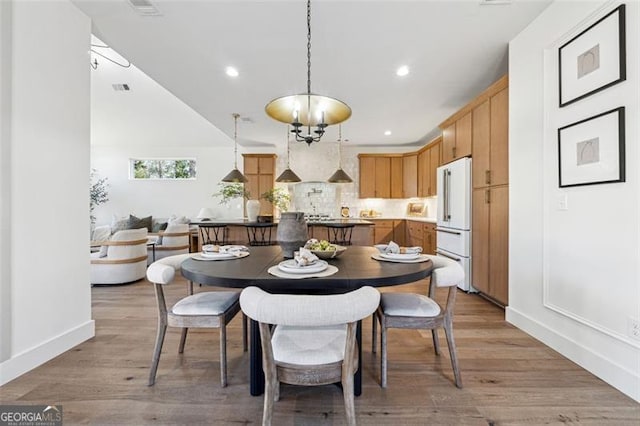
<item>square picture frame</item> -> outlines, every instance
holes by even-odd
[[[625,5],[623,4],[613,10],[564,44],[558,49],[559,93],[559,108],[564,107],[593,94],[626,80],[626,20]]]
[[[625,182],[625,107],[619,107],[565,126],[558,129],[558,146],[559,188],[621,182]]]

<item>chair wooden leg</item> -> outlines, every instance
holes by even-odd
[[[372,316],[372,353],[376,354],[377,346],[377,321],[378,321],[376,312],[374,312]]]
[[[226,324],[223,323],[220,327],[220,368],[221,386],[226,388],[227,384],[227,370],[226,347]]]
[[[184,352],[184,348],[186,341],[187,334],[188,332],[188,328],[184,327],[186,328],[182,328],[181,336],[179,345],[179,349],[178,353],[182,354]]]
[[[276,390],[273,382],[267,382],[265,386],[264,401],[262,426],[271,426],[275,396],[274,394]]]
[[[153,355],[152,364],[151,368],[148,382],[148,386],[152,386],[155,382],[156,374],[162,349],[167,327],[167,324],[160,323],[158,326],[156,342]]]
[[[456,387],[461,388],[463,387],[462,384],[460,371],[457,357],[457,353],[454,339],[453,335],[452,322],[451,318],[445,318],[444,324],[444,328],[445,332],[450,355],[453,370],[454,374],[455,382]]]
[[[432,336],[435,354],[438,355],[440,355],[440,348],[438,336],[437,328],[433,328],[435,329],[432,329]]]
[[[385,322],[384,324],[384,319],[381,319],[381,325],[380,323],[381,333],[381,387],[386,389],[387,385],[387,330]]]
[[[352,367],[347,368],[347,374],[343,374],[341,382],[342,382],[343,394],[347,424],[350,426],[356,426],[356,421],[354,399],[354,382],[353,375],[348,372]]]
[[[243,347],[243,351],[246,352],[248,351],[248,339],[247,324],[248,320],[246,315],[243,312],[242,317],[242,329]]]

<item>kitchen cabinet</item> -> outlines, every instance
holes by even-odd
[[[260,215],[273,215],[273,207],[271,203],[266,200],[260,198],[263,193],[274,187],[274,178],[276,154],[243,154],[244,162],[244,174],[248,181],[245,185],[245,189],[250,192],[250,199],[259,199],[260,203]]]
[[[393,241],[401,245],[405,245],[405,231],[404,220],[376,219],[374,221],[374,244],[385,244],[391,241]]]
[[[406,221],[406,246],[419,246],[423,248],[423,254],[435,254],[437,245],[436,236],[436,224],[409,220]]]
[[[402,155],[391,155],[359,154],[359,198],[403,198],[403,160]]]
[[[504,88],[473,109],[473,146],[472,150],[473,166],[473,188],[480,188],[508,184],[508,88]]]
[[[508,305],[508,185],[483,188],[473,190],[473,203],[472,226],[473,231],[472,246],[473,259],[472,266],[472,276],[473,286],[479,291],[502,305]]]
[[[403,156],[403,170],[402,168],[403,176],[402,182],[403,188],[403,198],[418,197],[418,181],[419,177],[418,170],[418,154],[411,154]]]
[[[448,124],[440,124],[443,131],[442,138],[442,159],[441,164],[445,164],[455,160],[472,154],[472,113],[469,112],[453,122],[445,122]]]
[[[425,197],[436,196],[437,188],[436,182],[437,168],[440,164],[441,148],[441,138],[437,138],[420,151],[418,155],[418,197]]]
[[[436,225],[432,223],[423,223],[423,253],[428,254],[435,255],[437,246],[436,241]]]
[[[390,198],[404,198],[403,175],[403,157],[390,157]]]

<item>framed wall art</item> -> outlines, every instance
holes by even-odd
[[[626,54],[625,5],[621,5],[593,24],[563,45],[559,49],[559,106],[563,107],[605,89],[626,79]]]
[[[568,125],[558,129],[559,187],[567,187],[597,184],[621,182],[625,182],[625,107],[620,107]]]

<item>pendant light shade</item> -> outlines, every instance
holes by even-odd
[[[287,126],[287,168],[277,177],[276,182],[289,183],[299,182],[302,180],[290,169],[290,142],[289,138],[290,132]]]
[[[328,182],[333,183],[352,183],[353,181],[347,173],[342,169],[341,164],[341,148],[342,144],[341,125],[339,125],[338,149],[339,161],[339,165],[338,169],[328,180]]]
[[[234,169],[223,178],[221,182],[240,183],[245,183],[249,180],[238,170],[237,165],[237,121],[240,115],[237,113],[232,114],[234,121]]]
[[[341,168],[339,168],[328,180],[328,182],[333,183],[352,183],[353,181],[347,173]]]

